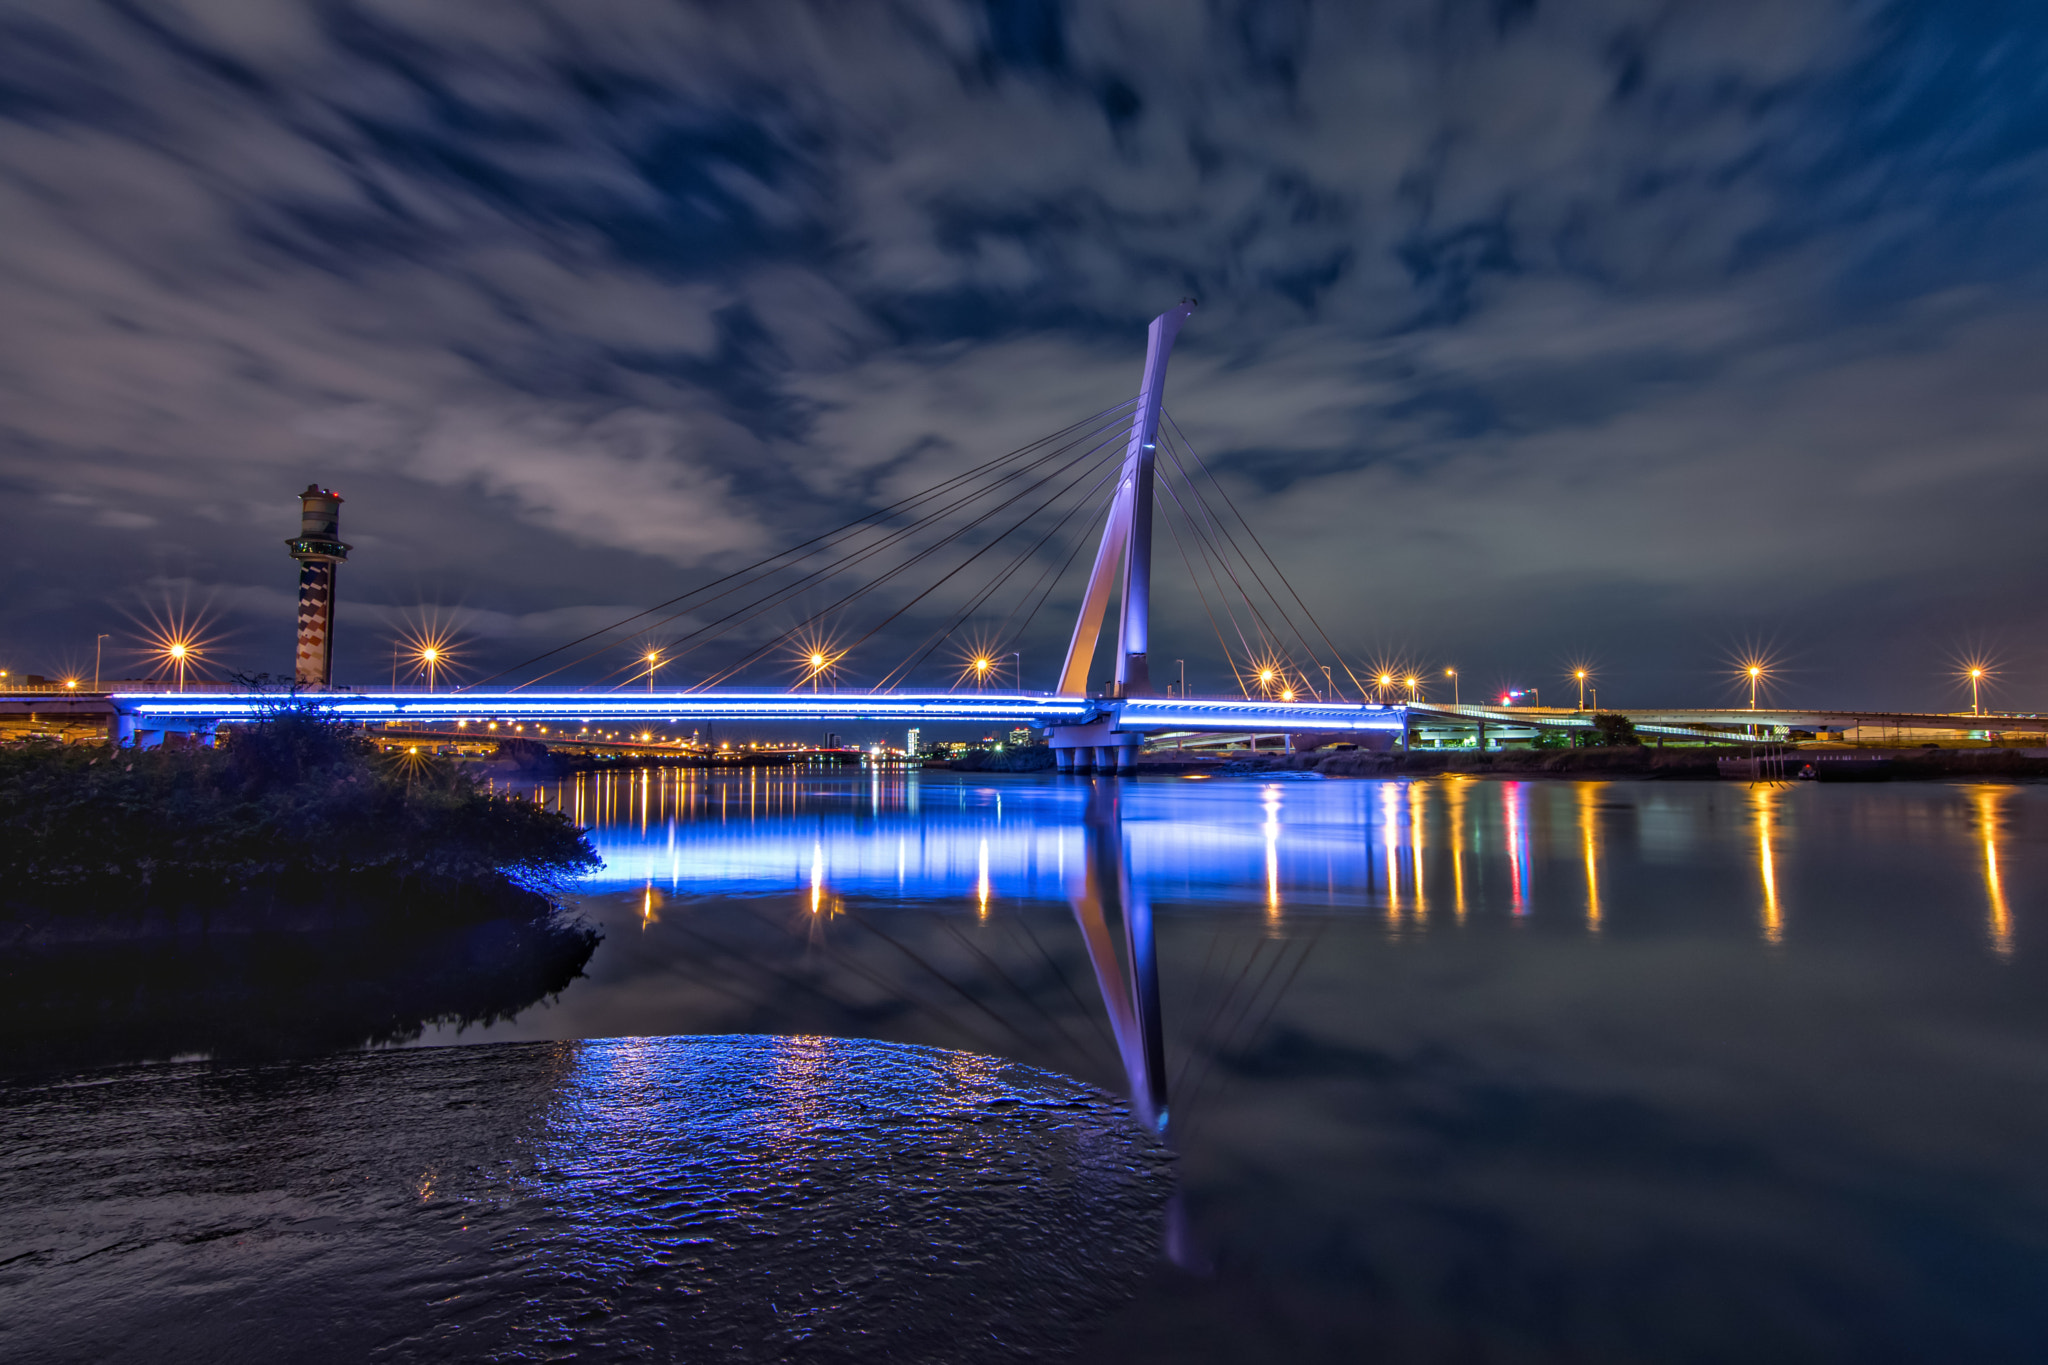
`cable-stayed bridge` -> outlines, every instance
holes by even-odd
[[[339,495],[309,486],[302,535],[287,544],[303,567],[298,686],[290,700],[349,722],[433,724],[466,719],[667,722],[795,721],[919,725],[1008,722],[1044,728],[1066,767],[1126,769],[1148,733],[1177,732],[1400,732],[1405,708],[1370,697],[1216,478],[1165,415],[1163,400],[1171,348],[1195,307],[1191,299],[1153,320],[1137,395],[1041,439],[965,470],[669,599],[456,689],[365,691],[327,688],[335,578],[350,548],[339,540]],[[1184,674],[1157,667],[1152,650],[1154,529],[1164,525],[1236,683],[1236,696],[1189,697]],[[75,698],[108,708],[119,740],[149,744],[171,731],[201,732],[278,708],[277,696],[208,687]],[[1021,688],[1022,643],[1072,567],[1091,544],[1094,550],[1054,687],[1042,693]],[[747,673],[778,664],[796,676],[778,691],[743,686]],[[878,676],[865,657],[915,631],[915,644]],[[615,666],[597,685],[565,688],[563,681],[594,664]],[[952,688],[912,685],[937,668],[955,672]],[[660,688],[663,675],[696,674],[689,687]]]
[[[1424,704],[1379,669],[1369,685],[1337,648],[1215,476],[1164,411],[1167,364],[1192,300],[1153,319],[1138,394],[1103,411],[483,678],[443,692],[435,685],[453,650],[431,636],[415,643],[429,689],[370,691],[329,687],[335,578],[351,547],[339,541],[339,494],[309,486],[300,536],[286,543],[302,567],[297,685],[289,700],[345,721],[434,726],[456,721],[881,723],[904,726],[1012,723],[1043,727],[1065,770],[1129,771],[1147,737],[1165,734],[1410,735],[1415,726],[1584,729],[1592,720],[1582,713]],[[117,743],[154,744],[169,732],[210,736],[217,724],[255,718],[281,706],[277,694],[212,686],[0,699],[0,710],[103,714]],[[1162,526],[1234,680],[1234,696],[1190,696],[1183,671],[1161,667],[1153,648],[1154,531]],[[1023,644],[1068,572],[1092,543],[1094,552],[1052,689],[1022,689]],[[1726,738],[1736,729],[1840,728],[1847,713],[1747,713],[1732,721],[1692,712],[1643,718],[1644,733],[1688,739]],[[779,669],[788,681],[773,691],[743,684],[763,669]],[[914,633],[914,643],[883,670],[869,658]],[[580,670],[611,667],[594,685],[564,686]],[[953,673],[951,688],[912,685],[936,669]],[[689,687],[657,684],[693,672]],[[173,647],[182,671],[189,647]]]

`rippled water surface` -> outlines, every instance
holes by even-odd
[[[1062,1245],[1027,1234],[990,1282],[1003,1314],[1034,1303],[1045,1334],[949,1335],[962,1360],[1016,1350],[1102,1361],[1405,1360],[2037,1360],[2048,1333],[2048,996],[2045,979],[2048,789],[2027,786],[1187,780],[669,772],[592,777],[530,792],[591,823],[608,868],[580,900],[608,936],[560,996],[485,1024],[422,1011],[424,1044],[716,1035],[808,1035],[922,1044],[1024,1063],[1125,1098],[1128,1109],[1088,1109],[1088,1140],[984,1112],[974,1132],[1028,1190],[1051,1162],[1059,1213],[1003,1203],[988,1225],[1080,1229]],[[289,1067],[105,1072],[106,1111],[33,1080],[12,1089],[7,1130],[50,1150],[9,1170],[1,1278],[15,1331],[32,1278],[71,1309],[119,1284],[101,1318],[155,1321],[193,1262],[121,1241],[129,1206],[181,1199],[189,1165],[87,1163],[69,1180],[60,1153],[111,1120],[169,1104],[214,1135],[213,1162],[236,1168],[238,1114],[267,1134],[286,1116],[371,1195],[337,1246],[284,1230],[310,1278],[323,1255],[374,1259],[378,1239],[444,1236],[414,1208],[418,1172],[351,1130],[386,1092],[405,1113],[460,1090],[492,1049],[326,1062],[347,1085],[278,1080]],[[716,1254],[675,1252],[672,1222],[691,1208],[649,1195],[686,1148],[646,1139],[690,1107],[636,1086],[626,1043],[588,1050],[509,1049],[523,1100],[481,1106],[454,1126],[499,1162],[497,1143],[582,1141],[594,1183],[608,1142],[638,1142],[613,1175],[621,1202],[557,1200],[533,1258],[667,1246],[647,1284],[697,1284],[731,1310],[670,1316],[679,1359],[792,1357],[808,1339],[759,1327],[765,1292]],[[823,1304],[887,1293],[898,1325],[955,1321],[948,1265],[979,1267],[968,1244],[935,1260],[817,1239],[767,1279]],[[518,1303],[561,1301],[558,1342],[650,1341],[630,1320],[665,1308],[651,1289],[586,1312],[584,1270],[567,1270]],[[471,1176],[480,1206],[555,1197],[509,1175]],[[912,1249],[930,1229],[880,1201],[863,1218]],[[66,1233],[54,1250],[22,1207],[41,1181]],[[585,1130],[543,1125],[587,1102],[615,1117]],[[431,1276],[375,1290],[410,1305],[437,1292]],[[858,1096],[857,1069],[826,1087],[828,1109]],[[916,1085],[897,1084],[885,1108],[917,1115]],[[1145,1144],[1145,1124],[1163,1125],[1170,1169]],[[720,1157],[741,1180],[748,1148],[729,1142]],[[90,1252],[107,1270],[62,1269]]]

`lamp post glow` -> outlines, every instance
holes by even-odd
[[[1588,670],[1582,668],[1575,671],[1574,675],[1578,685],[1578,710],[1585,711],[1585,687],[1588,675]]]
[[[441,649],[437,646],[430,644],[422,647],[417,651],[416,658],[428,676],[430,693],[435,690],[437,672],[443,656]]]
[[[1384,703],[1384,694],[1393,684],[1392,674],[1383,672],[1377,678],[1378,689],[1376,695],[1377,699]]]
[[[1411,674],[1404,679],[1404,683],[1409,695],[1409,700],[1411,704],[1418,700],[1419,678]]]
[[[183,692],[185,688],[185,680],[187,661],[190,651],[188,645],[182,641],[173,641],[168,647],[167,653],[178,672],[178,691]]]
[[[1985,670],[1980,666],[1973,666],[1968,671],[1972,692],[1972,706],[1973,714],[1982,715],[1981,709],[1979,689]]]
[[[1445,672],[1448,679],[1453,682],[1454,696],[1454,705],[1459,705],[1459,688],[1457,671],[1453,668],[1447,668]]]
[[[1753,711],[1757,709],[1757,690],[1759,681],[1763,671],[1760,665],[1752,664],[1746,670],[1750,686],[1749,709]]]
[[[650,650],[643,659],[647,666],[648,690],[650,694],[654,691],[655,675],[662,662],[661,657],[658,650]]]

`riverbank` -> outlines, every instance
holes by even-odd
[[[249,932],[363,925],[383,918],[456,923],[499,917],[531,918],[549,907],[546,897],[598,863],[581,831],[560,813],[494,795],[449,761],[413,754],[382,754],[358,732],[312,717],[289,713],[237,731],[220,750],[134,750],[29,745],[0,752],[0,943],[61,938],[164,936],[199,926],[203,932]]]

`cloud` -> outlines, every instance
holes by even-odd
[[[76,559],[80,572],[0,609],[0,627],[35,649],[78,633],[71,617],[160,569],[271,592],[298,486],[348,481],[352,600],[389,610],[438,594],[504,621],[652,600],[1107,407],[1131,392],[1145,319],[1187,293],[1203,301],[1175,360],[1169,404],[1287,563],[1361,652],[1388,639],[1508,666],[1567,633],[1684,688],[1683,638],[1793,624],[1837,660],[1815,685],[1870,671],[1972,619],[2025,624],[2039,583],[2011,509],[2035,495],[2037,405],[2021,362],[2040,337],[2039,95],[2022,79],[2032,38],[1916,5],[1608,0],[1570,6],[1479,3],[994,5],[505,6],[193,1],[166,6],[0,7],[0,219],[0,464],[13,577]],[[266,595],[241,600],[255,650],[281,650],[289,612]],[[1164,611],[1182,633],[1208,630],[1185,593]]]

